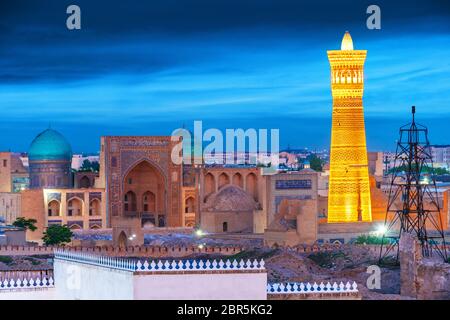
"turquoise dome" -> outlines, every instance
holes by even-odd
[[[33,161],[48,160],[71,160],[72,156],[72,152],[71,147],[67,140],[58,132],[49,128],[38,135],[32,142],[28,152],[28,156],[29,160]]]

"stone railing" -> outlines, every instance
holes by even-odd
[[[52,277],[48,278],[50,279],[45,278],[41,279],[40,278],[32,279],[11,279],[7,280],[5,279],[2,283],[0,280],[0,290],[11,290],[30,289],[49,288],[53,288],[54,286],[54,281]]]
[[[140,260],[136,264],[136,272],[144,271],[144,272],[148,271],[152,272],[157,271],[210,271],[241,270],[265,270],[264,264],[263,260],[257,262],[256,258],[253,262],[249,260],[245,261],[241,259],[239,262],[236,260],[224,260],[220,259],[219,261],[215,260],[198,260],[189,261],[191,260],[165,261],[166,262],[159,261],[157,262],[153,261],[149,263],[145,260],[142,264]]]
[[[143,262],[139,260],[130,260],[86,253],[76,252],[58,249],[54,251],[55,259],[64,260],[110,268],[127,271],[136,272],[177,272],[200,271],[210,271],[265,270],[264,264],[264,260],[245,261],[241,259],[240,261],[234,260],[233,261],[220,259],[219,261],[215,260],[180,260],[164,261],[144,260]]]
[[[107,256],[122,257],[182,257],[190,255],[194,253],[207,254],[209,253],[225,255],[232,255],[240,252],[244,249],[238,246],[204,246],[200,247],[196,246],[131,246],[122,248],[111,246],[98,246],[92,247],[70,246],[61,247],[55,246],[16,246],[9,245],[5,246],[0,246],[0,255],[9,255],[13,256],[18,255],[51,255],[55,249],[61,249],[70,250],[76,252],[93,253]]]
[[[332,285],[329,281],[326,285],[322,282],[318,285],[315,281],[314,284],[300,282],[302,283],[273,283],[267,285],[267,294],[307,294],[318,293],[322,294],[327,293],[357,293],[358,291],[356,282],[351,283],[349,281],[345,284],[341,281],[339,285],[335,281]]]

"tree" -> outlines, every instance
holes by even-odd
[[[307,158],[309,160],[310,164],[310,168],[313,170],[320,172],[322,171],[323,160],[318,157],[314,154],[310,154]]]
[[[80,167],[78,171],[81,172],[99,172],[99,168],[100,168],[99,162],[95,161],[92,161],[92,162],[87,159],[85,159]]]
[[[37,221],[36,219],[28,219],[24,217],[18,217],[13,223],[12,225],[16,227],[26,229],[24,230],[29,230],[33,232],[38,228],[34,225],[38,222]]]
[[[450,174],[450,172],[445,168],[439,167],[433,168],[435,167],[430,167],[426,166],[428,167],[422,167],[421,173],[427,174],[440,175],[445,175]],[[402,165],[400,166],[391,168],[388,170],[388,174],[392,174],[397,171],[401,171],[406,172],[408,169],[406,165]],[[415,164],[413,164],[411,170],[415,170]]]
[[[50,225],[44,233],[44,235],[42,239],[44,241],[45,245],[62,245],[71,241],[73,234],[69,227],[65,225],[61,226],[62,225]]]

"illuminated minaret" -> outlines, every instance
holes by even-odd
[[[363,109],[362,101],[364,84],[364,64],[367,52],[366,50],[353,50],[353,43],[350,35],[347,31],[342,39],[341,50],[331,50],[327,52],[331,68],[331,84],[333,101],[332,128],[330,158],[330,167],[328,205],[328,222],[332,223],[343,222],[372,221],[368,164]]]

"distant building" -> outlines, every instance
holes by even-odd
[[[431,154],[433,163],[438,167],[444,167],[448,168],[450,164],[450,145],[432,145],[431,148]]]
[[[286,245],[290,246],[302,243],[314,244],[317,240],[319,209],[318,186],[318,179],[319,173],[309,169],[305,169],[297,172],[280,173],[270,176],[266,176],[266,185],[265,206],[267,213],[267,220],[268,226],[264,234],[264,240],[265,244],[270,246],[277,245]]]
[[[21,214],[21,193],[5,192],[0,192],[0,219],[4,220],[5,224],[12,224]]]
[[[0,152],[0,192],[19,192],[28,188],[29,186],[29,177],[28,172],[21,161],[20,154],[8,152]]]
[[[24,229],[6,225],[0,225],[0,245],[12,245],[16,246],[19,245],[21,246],[26,245],[26,233]]]
[[[384,168],[384,163],[383,152],[368,152],[368,158],[369,174],[380,178],[383,176]]]
[[[79,170],[83,164],[84,161],[87,160],[91,162],[99,162],[100,160],[100,156],[98,155],[89,155],[75,154],[72,156],[71,167],[74,170]]]

